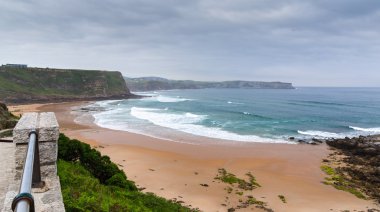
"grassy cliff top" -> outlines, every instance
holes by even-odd
[[[119,97],[131,95],[120,72],[112,71],[81,70],[65,69],[37,68],[18,68],[1,66],[0,69],[0,100],[7,102],[30,102],[56,100],[79,99],[100,98]]]

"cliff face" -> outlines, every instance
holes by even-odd
[[[50,68],[15,68],[2,66],[0,69],[0,100],[6,102],[12,103],[31,102],[46,102],[57,101],[80,100],[102,99],[119,98],[128,98],[133,96],[129,91],[120,72],[84,70],[48,69]]]
[[[243,88],[248,89],[294,89],[291,83],[275,82],[270,82],[248,81],[235,81],[213,82],[208,82],[185,80],[170,80],[162,78],[154,77],[143,77],[141,78],[125,78],[128,86],[132,91],[144,91],[159,90],[182,89],[191,89],[214,88],[235,88],[239,89]]]

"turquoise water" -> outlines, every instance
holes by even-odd
[[[94,113],[95,123],[103,127],[145,134],[156,137],[172,139],[170,135],[174,133],[177,137],[189,135],[228,140],[247,142],[289,142],[288,137],[295,137],[299,139],[324,138],[380,134],[380,88],[298,88],[294,90],[225,89],[175,90],[144,93],[139,94],[153,96],[144,99],[134,100],[101,101],[89,106],[99,108],[100,111]]]

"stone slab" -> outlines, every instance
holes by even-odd
[[[52,141],[57,141],[59,137],[59,126],[56,118],[54,113],[52,112],[45,112],[39,114],[38,129],[38,138],[39,142]]]
[[[40,193],[35,192],[33,195],[34,195],[36,204],[36,211],[47,212],[52,212],[50,211],[59,212],[64,212],[65,210],[63,202],[63,198],[61,192],[61,188],[58,176],[51,176],[45,182],[48,189],[47,191]]]
[[[14,143],[28,143],[29,139],[29,133],[33,130],[37,130],[38,126],[38,113],[24,113],[24,114],[19,121],[13,131],[13,139]]]

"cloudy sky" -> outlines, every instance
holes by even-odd
[[[111,1],[95,0],[0,0],[0,63],[24,63],[31,66],[44,67],[117,70],[130,77],[147,76],[158,76],[175,79],[216,80],[253,80],[293,82],[297,86],[380,86],[380,0],[139,0],[115,0]]]

